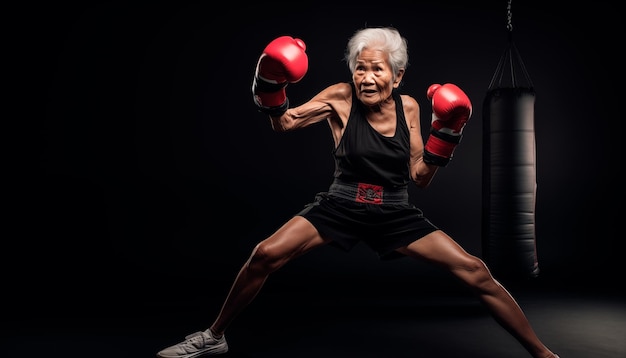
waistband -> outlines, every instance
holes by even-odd
[[[406,186],[399,188],[387,188],[382,186],[366,183],[346,182],[335,178],[328,191],[329,195],[361,203],[376,204],[403,204],[408,202],[408,191]]]

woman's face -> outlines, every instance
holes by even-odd
[[[400,71],[394,80],[392,69],[388,61],[387,53],[379,50],[372,50],[365,48],[360,54],[357,59],[357,64],[353,76],[353,81],[355,85],[358,99],[367,106],[375,106],[380,104],[390,97],[394,88],[398,87],[403,71]]]

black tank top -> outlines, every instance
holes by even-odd
[[[391,93],[396,105],[396,127],[395,134],[390,137],[384,136],[375,130],[367,120],[365,114],[367,110],[363,104],[357,99],[354,86],[352,82],[352,105],[350,114],[345,130],[338,146],[333,152],[335,163],[334,177],[349,182],[359,182],[380,185],[386,187],[395,187],[406,186],[409,181],[409,169],[410,151],[409,132],[405,117],[401,97],[395,88]]]

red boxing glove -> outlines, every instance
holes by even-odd
[[[282,36],[275,39],[267,45],[258,61],[253,82],[252,89],[254,101],[261,112],[274,116],[282,115],[289,108],[289,102],[286,96],[285,88],[288,83],[295,83],[301,80],[308,70],[308,58],[305,52],[306,46],[302,40],[293,38],[289,36]]]
[[[472,107],[471,102],[467,96],[460,88],[453,84],[448,83],[443,85],[438,84],[434,84],[429,87],[427,91],[427,98],[431,100],[433,113],[430,134],[425,146],[424,153],[424,162],[445,167],[451,159],[456,146],[460,143],[462,136],[462,132],[472,113]]]

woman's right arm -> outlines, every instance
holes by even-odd
[[[272,128],[278,132],[284,132],[306,127],[312,124],[329,119],[340,119],[344,125],[350,109],[351,86],[347,83],[338,83],[329,86],[320,92],[308,101],[298,106],[289,109],[280,116],[270,116]]]

